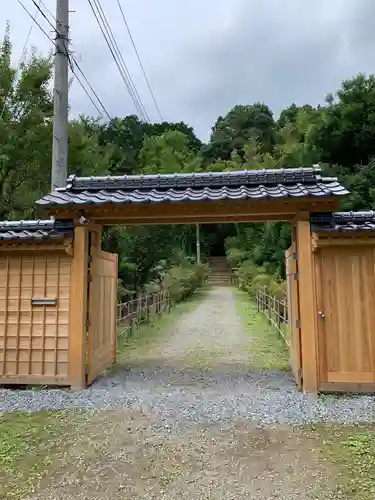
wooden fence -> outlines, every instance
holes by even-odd
[[[136,331],[138,330],[141,324],[147,321],[153,320],[165,311],[170,310],[171,304],[170,294],[166,291],[162,291],[157,293],[142,295],[132,300],[117,305],[117,331],[119,335],[123,335],[129,338]]]
[[[286,295],[283,301],[264,292],[266,291],[261,290],[256,293],[256,300],[258,311],[263,313],[274,328],[285,342],[289,348],[288,329],[288,313],[287,300]]]

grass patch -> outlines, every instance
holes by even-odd
[[[325,429],[324,438],[324,452],[327,458],[340,467],[341,471],[341,477],[343,498],[361,500],[373,500],[375,497],[375,430],[373,426],[359,426],[355,427],[349,426],[334,426]]]
[[[189,312],[195,308],[202,299],[205,293],[204,289],[196,292],[188,299],[173,306],[169,312],[165,312],[159,316],[142,324],[139,329],[133,335],[129,337],[119,334],[117,340],[117,345],[116,364],[110,369],[113,373],[124,369],[132,365],[132,363],[139,361],[155,345],[164,340],[167,335],[180,316]]]
[[[225,356],[227,350],[223,347],[215,345],[197,345],[197,346],[186,351],[185,360],[189,366],[200,368],[209,368],[215,365],[220,357]]]
[[[271,326],[263,315],[257,311],[256,305],[252,301],[248,294],[237,289],[235,292],[237,309],[248,332],[249,338],[249,344],[248,349],[251,356],[251,366],[256,369],[262,369],[286,371],[289,370],[288,353],[287,347],[276,331]]]
[[[77,429],[76,420],[72,423],[71,415],[67,412],[41,412],[37,413],[14,413],[0,414],[0,498],[18,499],[23,498],[25,494],[33,492],[42,478],[46,476],[53,468],[60,453],[62,453],[73,434],[73,429]]]

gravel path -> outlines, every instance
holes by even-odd
[[[65,390],[19,391],[0,389],[0,412],[17,411],[33,412],[43,410],[71,409],[78,408],[103,410],[114,409],[146,410],[156,413],[161,421],[176,425],[195,423],[227,423],[233,420],[249,420],[259,425],[282,424],[297,424],[326,422],[349,423],[372,422],[375,416],[374,397],[369,395],[349,396],[324,396],[313,398],[298,392],[290,373],[251,371],[251,356],[245,349],[249,341],[236,310],[232,291],[228,287],[210,290],[195,309],[181,317],[161,346],[155,348],[149,360],[146,355],[141,365],[119,374],[102,377],[90,389],[74,392]]]
[[[169,336],[166,342],[156,349],[153,355],[163,366],[168,365],[178,366],[187,365],[221,366],[230,364],[240,368],[248,368],[250,357],[248,349],[249,339],[243,327],[241,319],[237,313],[232,291],[228,288],[215,288],[210,291],[205,298],[192,313],[182,317]]]
[[[102,377],[89,389],[76,392],[62,390],[34,391],[0,390],[0,411],[35,411],[51,409],[88,409],[87,422],[74,439],[75,446],[67,445],[54,460],[54,470],[45,477],[28,500],[118,499],[217,500],[257,499],[262,500],[337,499],[344,498],[338,485],[340,472],[322,457],[320,439],[308,425],[305,429],[300,425],[321,422],[348,423],[373,421],[374,400],[371,396],[310,398],[298,392],[290,373],[251,370],[251,332],[246,332],[236,311],[234,295],[229,288],[217,288],[208,292],[194,310],[181,316],[161,343],[144,356],[139,365],[119,374]]]

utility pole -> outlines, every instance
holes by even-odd
[[[200,225],[198,224],[196,224],[196,253],[197,263],[200,263],[201,261],[200,248]]]
[[[53,129],[52,168],[51,185],[52,191],[57,188],[66,186],[67,174],[68,134],[68,102],[69,68],[68,48],[69,20],[69,0],[57,0],[56,11],[56,29],[54,67],[54,106]]]

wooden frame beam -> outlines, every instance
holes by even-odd
[[[315,285],[315,277],[313,265],[313,256],[311,244],[311,237],[309,213],[302,213],[296,223],[296,231],[298,262],[299,280],[299,297],[301,336],[302,364],[303,390],[308,393],[317,393],[318,389],[317,358],[317,339],[316,308]]]
[[[111,218],[95,219],[96,222],[100,222],[104,226],[119,226],[156,225],[160,225],[171,224],[175,225],[188,224],[194,225],[199,224],[234,223],[259,222],[290,222],[294,215],[292,214],[276,214],[267,216],[251,215],[222,216],[202,217],[204,216],[182,218],[174,216],[157,218],[154,217],[150,218],[140,217],[123,219],[125,218]]]
[[[315,253],[319,248],[323,248],[337,246],[342,246],[346,247],[351,246],[375,246],[375,232],[359,233],[327,233],[312,233],[312,249]]]
[[[58,242],[50,240],[45,242],[41,242],[39,243],[32,240],[28,241],[18,240],[0,241],[0,252],[9,253],[17,252],[30,253],[40,252],[44,253],[53,252],[63,252],[69,255],[73,256],[73,242],[72,238],[67,238],[62,241],[58,241]]]
[[[70,295],[69,330],[69,376],[70,384],[72,389],[83,389],[86,385],[85,363],[86,347],[86,331],[87,309],[87,290],[88,282],[87,278],[88,268],[88,229],[84,226],[76,226],[74,233],[74,257],[72,261],[71,272]]]
[[[99,205],[63,207],[55,207],[49,210],[50,214],[60,219],[77,219],[83,215],[90,223],[99,224],[123,225],[140,224],[191,224],[202,223],[235,222],[288,221],[292,221],[298,213],[314,211],[333,211],[337,209],[340,201],[337,197],[317,198],[311,198],[297,199],[293,198],[264,200],[225,200],[217,202],[155,203],[146,204],[106,205]]]

